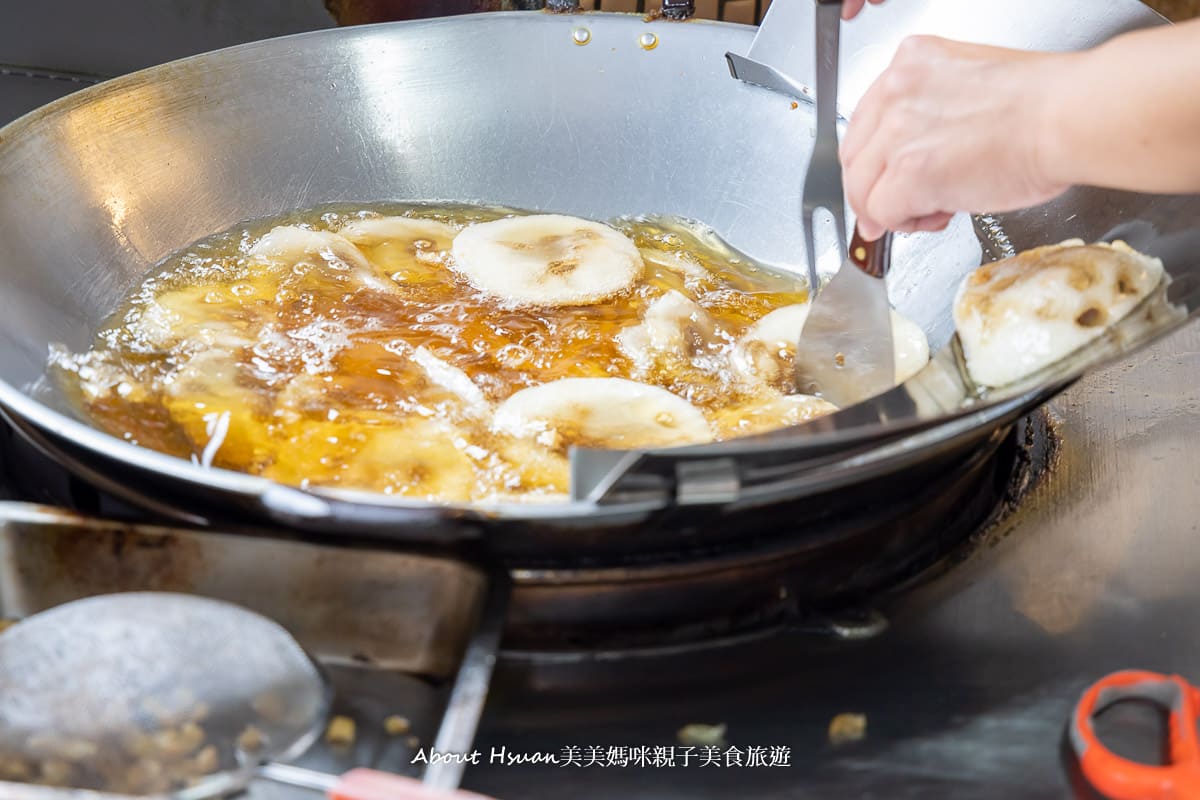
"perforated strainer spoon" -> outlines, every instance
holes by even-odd
[[[4,797],[80,797],[79,791],[195,800],[221,796],[245,787],[255,776],[320,789],[341,800],[367,800],[442,797],[410,778],[360,769],[339,777],[269,762],[292,759],[306,750],[322,732],[331,706],[331,689],[322,671],[286,630],[266,618],[232,604],[188,595],[164,593],[130,593],[100,596],[72,602],[32,616],[0,635],[0,777],[7,782]]]

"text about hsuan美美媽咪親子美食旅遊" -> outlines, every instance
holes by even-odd
[[[427,765],[451,763],[477,765],[513,766],[535,764],[572,768],[766,768],[791,767],[791,752],[788,746],[749,746],[745,747],[718,745],[688,746],[670,745],[658,746],[583,746],[569,745],[554,751],[521,751],[502,746],[456,753],[423,748],[415,752],[410,763]]]

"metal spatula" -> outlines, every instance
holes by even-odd
[[[293,758],[308,748],[324,729],[332,694],[322,672],[287,631],[272,621],[234,605],[200,597],[166,593],[131,593],[100,596],[69,603],[30,617],[0,635],[0,777],[0,794],[7,798],[68,798],[74,789],[141,797],[212,798],[242,789],[255,777],[324,790],[338,800],[396,800],[447,797],[410,778],[358,769],[339,777],[269,762]],[[57,790],[33,783],[68,787]]]
[[[801,391],[820,395],[839,407],[845,407],[885,392],[895,384],[894,353],[885,278],[890,264],[891,234],[887,233],[876,242],[865,242],[856,229],[846,259],[837,273],[814,300],[798,342],[795,362],[798,386]]]
[[[822,207],[832,214],[840,250],[846,258],[839,271],[823,289],[810,277],[810,288],[816,295],[798,343],[796,362],[798,385],[802,391],[818,394],[839,406],[849,406],[894,386],[893,346],[885,277],[890,265],[890,235],[875,244],[864,242],[856,232],[849,248],[845,247],[844,195],[836,123],[841,0],[816,0],[816,138],[803,190],[805,237],[810,276],[815,275],[815,212]]]

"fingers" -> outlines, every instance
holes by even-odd
[[[864,206],[867,218],[874,224],[890,230],[912,230],[915,223],[939,214],[943,210],[934,205],[925,205],[931,202],[930,189],[939,185],[927,166],[927,159],[915,152],[896,154],[886,165],[870,189],[869,195]]]
[[[859,14],[866,4],[866,0],[845,0],[842,9],[842,15],[843,19],[848,20],[852,19]]]
[[[949,212],[939,212],[923,217],[909,220],[892,227],[893,231],[899,233],[936,232],[944,230],[949,224],[953,218],[954,214]],[[876,241],[889,229],[870,220],[864,221],[861,217],[857,222],[857,230],[865,241]]]
[[[848,20],[852,19],[860,13],[865,6],[867,0],[845,0],[842,12],[843,19]],[[876,5],[882,4],[885,0],[870,0],[871,4]]]
[[[863,159],[863,151],[873,139],[883,114],[885,89],[878,79],[868,90],[852,115],[843,141],[839,149],[847,200],[858,216],[860,232],[870,242],[882,235],[883,229],[868,216],[866,209],[866,202],[872,187],[882,172],[884,165],[878,154]]]
[[[886,167],[882,152],[877,156],[861,159],[856,163],[853,171],[846,173],[845,178],[847,200],[857,216],[861,230],[865,238],[872,240],[878,237],[886,227],[886,222],[875,217],[872,212],[873,208],[870,201],[872,192],[882,176]]]
[[[847,200],[859,219],[861,233],[870,241],[882,234],[884,225],[872,217],[869,201],[872,191],[886,169],[890,138],[886,131],[880,130],[882,123],[878,123],[882,113],[881,102],[865,98],[851,122],[851,127],[847,134],[846,143],[842,146],[843,178]],[[870,93],[878,90],[873,86]]]
[[[857,220],[856,227],[860,235],[865,241],[872,242],[878,240],[885,233],[887,229],[875,222],[864,217],[860,216]]]
[[[859,102],[850,118],[845,135],[839,149],[840,158],[844,168],[848,168],[875,131],[884,112],[887,90],[884,84],[885,73],[875,80]]]
[[[886,230],[909,230],[919,220],[928,225],[938,221],[925,218],[941,209],[913,207],[912,189],[921,183],[906,186],[898,185],[895,175],[898,160],[906,173],[923,166],[910,150],[906,155],[904,146],[922,126],[912,125],[906,120],[912,97],[923,85],[929,48],[936,46],[930,37],[911,37],[903,42],[889,66],[870,87],[855,110],[840,150],[847,198],[858,218],[860,231],[866,239],[876,239]]]
[[[926,62],[930,57],[929,49],[935,46],[933,37],[913,36],[902,42],[888,67],[871,85],[860,101],[850,119],[845,139],[840,148],[841,158],[844,168],[849,169],[869,142],[879,139],[886,112],[918,90],[925,79]]]
[[[947,212],[940,212],[924,217],[910,220],[895,226],[893,230],[899,233],[938,232],[944,230],[953,218],[954,214]],[[881,237],[887,229],[869,220],[865,222],[860,218],[857,222],[857,228],[861,237],[867,241],[874,241]]]
[[[948,212],[940,212],[906,222],[895,229],[900,232],[935,232],[943,230],[948,226],[954,215]]]

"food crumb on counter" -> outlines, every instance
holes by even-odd
[[[248,725],[239,735],[236,741],[237,747],[241,750],[248,753],[256,752],[262,749],[266,741],[266,736],[260,729],[253,725]]]
[[[831,744],[838,746],[860,741],[865,738],[867,729],[867,715],[856,713],[841,713],[832,718],[828,728],[828,738]]]
[[[386,733],[390,736],[397,736],[407,734],[411,729],[410,721],[406,717],[399,715],[390,715],[385,719],[383,724]]]
[[[331,719],[326,730],[325,739],[330,745],[347,747],[353,744],[356,738],[356,724],[352,718],[339,714]]]
[[[0,633],[17,624],[19,621],[18,619],[10,618],[0,618]]]
[[[724,744],[727,731],[727,725],[722,723],[717,725],[701,724],[690,724],[678,729],[677,738],[680,743],[687,746],[716,746]]]

